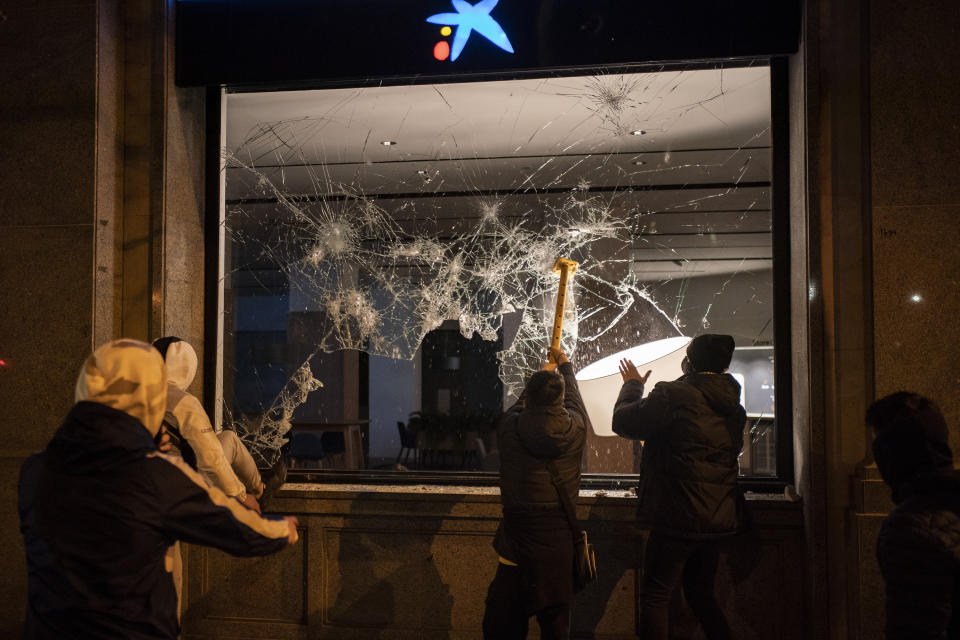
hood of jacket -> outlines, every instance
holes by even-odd
[[[186,391],[195,378],[198,367],[198,359],[195,349],[187,342],[180,339],[169,344],[166,350],[165,359],[168,381],[181,390]]]
[[[928,487],[932,483],[950,482],[951,473],[953,469],[953,458],[945,429],[923,423],[910,422],[896,425],[875,436],[872,446],[875,462],[884,480],[893,490],[894,502],[899,503],[918,486]]]
[[[730,416],[740,409],[741,386],[730,374],[702,373],[692,373],[684,376],[679,379],[695,387],[704,396],[709,406],[721,416]]]
[[[75,392],[75,401],[101,404],[126,414],[138,421],[154,437],[158,432],[164,415],[167,395],[166,375],[163,360],[158,351],[149,344],[130,339],[119,339],[103,345],[87,358],[78,377]]]

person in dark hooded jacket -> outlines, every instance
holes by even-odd
[[[44,451],[27,458],[21,470],[18,489],[18,505],[28,569],[28,604],[23,637],[31,639],[176,639],[179,634],[176,593],[172,576],[174,542],[178,540],[211,546],[238,556],[261,556],[276,552],[297,541],[296,517],[263,517],[207,483],[179,458],[161,454],[154,443],[165,412],[167,382],[162,356],[148,344],[133,340],[118,340],[98,348],[84,363],[75,390],[76,402]]]
[[[886,640],[933,640],[960,639],[960,476],[954,469],[947,425],[938,407],[931,400],[910,392],[897,392],[875,402],[867,411],[866,421],[876,434],[873,443],[874,458],[883,479],[890,486],[896,507],[883,521],[877,543],[877,557],[886,587]]]
[[[500,452],[500,482],[503,521],[495,536],[494,547],[500,558],[497,572],[488,590],[483,621],[483,637],[488,640],[520,640],[527,637],[529,617],[536,615],[543,640],[568,637],[574,593],[573,576],[573,535],[547,465],[553,464],[561,485],[575,506],[579,491],[581,461],[588,423],[587,413],[579,393],[573,368],[562,351],[551,348],[549,365],[531,377],[519,399],[501,418],[497,433]]]
[[[648,640],[666,640],[669,632],[669,604],[676,585],[682,581],[685,596],[709,640],[730,638],[727,620],[714,595],[714,583],[718,562],[716,540],[736,534],[743,529],[743,497],[737,484],[739,455],[742,449],[746,414],[740,403],[740,384],[726,372],[735,347],[732,336],[705,334],[691,340],[683,364],[683,376],[672,382],[659,382],[645,399],[644,385],[651,372],[641,376],[631,361],[623,360],[620,367],[624,383],[614,409],[613,430],[620,436],[644,441],[640,469],[638,518],[641,525],[651,528],[645,554],[642,600],[642,637]]]

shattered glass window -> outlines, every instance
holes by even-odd
[[[741,471],[751,476],[776,474],[773,416],[773,306],[769,66],[666,69],[492,81],[226,94],[223,402],[226,419],[267,463],[291,434],[295,465],[313,468],[446,469],[497,470],[496,420],[543,361],[552,328],[558,277],[552,266],[561,257],[577,261],[564,314],[562,345],[578,370],[629,348],[706,333],[731,333],[739,345],[731,370],[741,382],[749,415]],[[608,417],[591,415],[595,428],[589,436],[584,471],[635,474],[643,445],[611,436]],[[682,373],[672,364],[661,377],[673,379]]]

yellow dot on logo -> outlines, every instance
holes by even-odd
[[[447,26],[443,26],[441,30],[441,35],[445,36],[449,36],[452,32],[452,31],[451,27]]]

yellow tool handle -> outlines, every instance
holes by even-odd
[[[558,349],[560,345],[567,286],[569,271],[569,266],[565,264],[560,267],[560,279],[557,297],[554,323],[551,344],[551,348]]]

